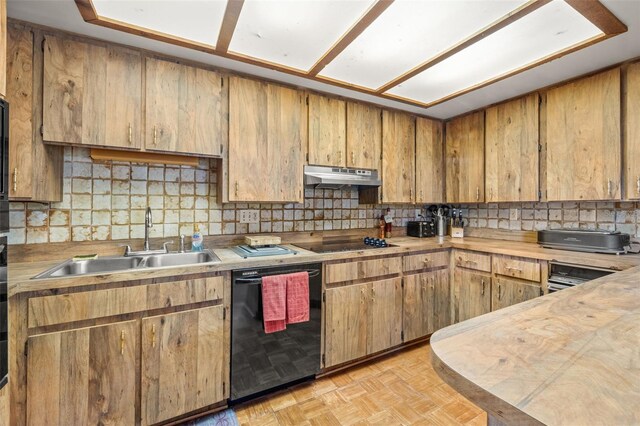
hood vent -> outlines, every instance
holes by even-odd
[[[332,167],[320,166],[304,166],[304,182],[305,186],[311,186],[320,189],[340,189],[351,186],[364,187],[379,187],[381,184],[377,170]]]

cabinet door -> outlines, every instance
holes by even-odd
[[[640,199],[640,120],[637,118],[640,117],[640,61],[628,66],[626,73],[626,89],[624,100],[626,108],[625,121],[625,153],[624,153],[626,184],[626,199]]]
[[[31,31],[10,28],[8,32],[7,49],[8,62],[7,67],[7,100],[10,104],[9,149],[9,194],[11,198],[31,199],[33,192],[33,104],[33,36]]]
[[[427,332],[432,333],[440,329],[452,324],[451,309],[451,300],[450,269],[442,269],[437,271],[432,272],[432,293],[433,293],[431,305],[432,313],[428,316],[431,320]]]
[[[429,298],[428,294],[433,276],[431,272],[404,276],[403,313],[403,328],[405,341],[410,341],[425,336],[429,333]]]
[[[489,274],[476,272],[459,268],[454,269],[454,312],[455,322],[459,322],[491,311],[491,280]]]
[[[139,326],[137,321],[127,321],[113,324],[33,336],[28,339],[27,374],[27,425],[53,424],[58,425],[136,424],[135,405],[137,391],[136,358],[139,336]]]
[[[226,138],[227,126],[224,114],[227,107],[227,93],[221,75],[213,71],[183,65],[172,62],[147,58],[146,63],[146,125],[145,148],[148,150],[174,152],[212,156],[219,155]]]
[[[444,181],[445,177],[444,166],[444,147],[442,123],[436,121],[418,117],[416,121],[416,202],[421,203],[444,203]]]
[[[381,109],[374,106],[352,102],[347,102],[347,115],[346,132],[347,154],[347,166],[350,167],[380,170],[381,160],[382,128]]]
[[[88,145],[137,149],[141,147],[141,108],[142,89],[141,58],[140,53],[121,49],[104,47],[51,36],[45,38],[43,97],[44,101],[43,116],[43,136],[45,141],[59,143],[84,144]]]
[[[372,354],[392,347],[402,343],[402,278],[391,279],[372,282],[370,285],[370,304],[368,310],[369,321],[367,345],[367,353]]]
[[[548,91],[546,106],[546,195],[548,201],[581,200],[597,200],[620,199],[620,176],[621,168],[620,159],[621,145],[620,122],[620,69],[616,68]]]
[[[382,164],[382,203],[413,203],[415,187],[415,120],[413,116],[403,113],[384,110],[383,115],[382,128],[383,132],[382,149],[383,153]]]
[[[345,167],[346,133],[346,110],[345,101],[326,97],[315,94],[309,94],[308,101],[309,125],[308,123],[309,164],[317,165]]]
[[[498,105],[487,109],[485,113],[485,144],[486,202],[497,202],[538,201],[539,151],[539,95],[535,93],[522,98]]]
[[[484,202],[484,112],[480,111],[447,122],[446,127],[446,201],[455,203]]]
[[[533,284],[502,278],[493,278],[492,285],[492,299],[491,303],[492,311],[535,298],[541,295],[541,287],[537,284]]]
[[[166,420],[221,401],[223,397],[224,368],[223,364],[224,354],[223,333],[224,325],[222,304],[210,307],[142,319],[142,425],[152,424]]]
[[[302,202],[304,150],[306,143],[306,111],[303,93],[292,89],[237,77],[231,77],[230,82],[229,107],[229,186],[228,197],[229,201],[266,202]]]
[[[361,284],[329,289],[326,290],[325,341],[325,367],[330,367],[367,355],[368,318],[367,313],[369,294],[369,284]]]

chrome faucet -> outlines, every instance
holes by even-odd
[[[185,236],[186,235],[182,234],[180,236],[180,253],[184,253],[185,251],[185,246],[184,242]]]
[[[147,207],[147,209],[145,215],[145,230],[144,243],[143,250],[145,251],[149,251],[150,249],[149,238],[149,230],[152,226],[153,228],[152,213],[150,207]]]

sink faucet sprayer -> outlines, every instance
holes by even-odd
[[[149,230],[152,226],[153,228],[152,213],[150,207],[147,207],[147,209],[145,215],[145,231],[144,244],[143,249],[146,251],[150,250],[149,239]]]

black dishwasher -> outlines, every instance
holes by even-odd
[[[236,270],[232,272],[231,361],[231,374],[230,402],[238,403],[286,386],[312,378],[319,372],[321,361],[321,331],[322,263],[314,263]],[[270,275],[287,274],[306,270],[309,274],[310,321],[301,323],[288,324],[286,330],[274,333],[266,334],[263,327],[261,285],[262,277]]]

